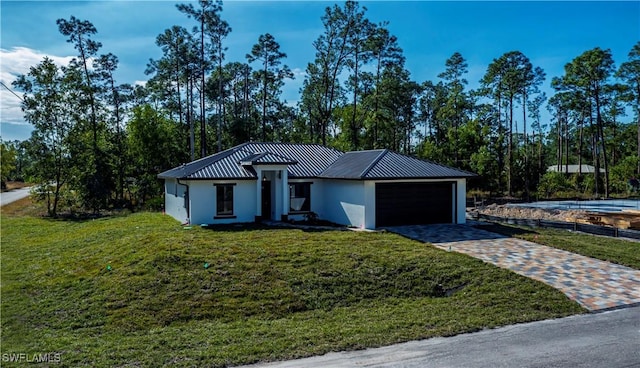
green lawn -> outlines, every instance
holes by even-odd
[[[523,239],[544,245],[566,250],[575,253],[590,257],[615,263],[637,269],[640,269],[640,243],[638,242],[608,237],[588,235],[589,234],[571,232],[566,230],[535,228],[498,224],[493,224],[488,226],[482,226],[483,229],[509,236]]]
[[[553,288],[460,254],[447,252],[388,233],[364,233],[263,228],[252,226],[186,230],[166,215],[143,213],[82,221],[52,220],[3,212],[1,219],[2,246],[1,251],[1,352],[30,354],[61,353],[62,366],[226,366],[315,355],[333,351],[379,346],[410,340],[451,335],[520,322],[560,317],[585,311]]]

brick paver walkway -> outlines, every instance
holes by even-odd
[[[439,248],[463,253],[517,273],[545,283],[561,291],[590,311],[599,311],[640,304],[640,271],[631,268],[518,239],[510,238],[466,225],[423,225],[421,226],[401,226],[387,228],[388,230],[416,240],[432,243]]]

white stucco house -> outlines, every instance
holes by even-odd
[[[465,223],[466,180],[476,174],[403,155],[385,149],[350,152],[343,152],[317,144],[261,143],[246,143],[158,174],[165,183],[165,213],[184,223],[199,224],[220,224],[253,222],[265,219],[275,220],[302,219],[305,214],[314,213],[321,219],[348,226],[372,229],[383,226],[438,223]]]

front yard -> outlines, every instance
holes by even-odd
[[[1,252],[2,353],[60,353],[63,366],[225,366],[301,357],[334,351],[386,345],[404,341],[457,334],[509,324],[558,317],[584,312],[580,306],[550,287],[460,254],[450,253],[388,233],[364,233],[329,231],[310,231],[246,226],[206,229],[197,227],[187,230],[166,215],[143,213],[82,221],[50,220],[4,211],[1,220],[2,247]]]

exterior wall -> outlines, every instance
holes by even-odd
[[[255,180],[231,181],[208,181],[192,181],[188,182],[190,191],[191,223],[196,225],[203,224],[221,224],[251,222],[255,221],[256,209],[255,205],[256,201]],[[234,184],[233,202],[234,217],[230,218],[215,219],[216,213],[216,189],[215,184]]]
[[[165,200],[164,209],[166,214],[174,218],[182,223],[188,222],[187,203],[185,200],[186,186],[179,184],[176,179],[165,179]]]
[[[461,224],[466,223],[466,179],[457,179],[457,216],[456,223]]]
[[[188,203],[184,200],[188,188],[174,179],[165,179],[165,213],[182,222],[189,220],[193,224],[216,224],[253,222],[261,208],[259,184],[257,189],[256,180],[236,181],[189,181],[181,182],[189,186]],[[275,171],[265,172],[267,179],[272,181],[272,213],[273,219],[279,220],[281,215],[289,213],[284,200],[285,192],[283,185],[286,185],[288,194],[288,183],[303,182],[311,182],[311,211],[318,214],[319,218],[343,225],[372,229],[376,228],[375,219],[375,181],[364,181],[313,179],[297,179],[286,181],[279,177]],[[214,184],[234,184],[234,218],[216,219],[216,190]],[[456,197],[453,212],[455,222],[461,224],[466,223],[466,179],[455,179],[456,185],[453,193]],[[396,182],[433,182],[442,180],[399,180]],[[304,215],[296,214],[289,214],[289,218],[297,220],[303,219]],[[190,217],[187,211],[187,206],[190,206]]]
[[[365,182],[361,181],[341,180],[325,180],[323,184],[322,193],[323,206],[320,212],[317,212],[320,218],[339,224],[362,228],[367,227],[365,204],[367,204],[365,198]]]

